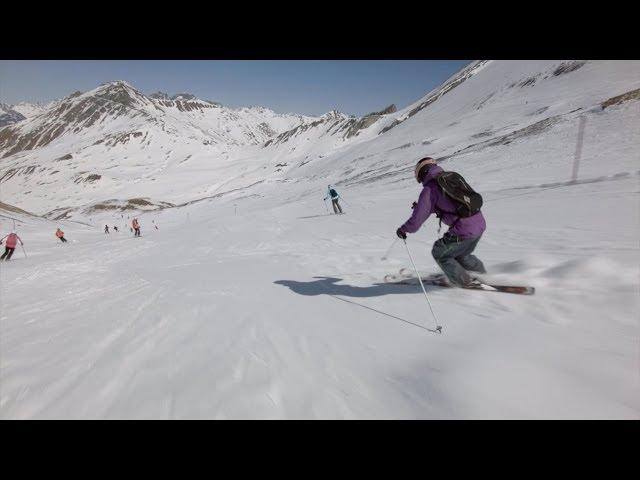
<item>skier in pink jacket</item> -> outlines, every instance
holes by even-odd
[[[17,245],[18,240],[22,246],[24,244],[18,235],[14,232],[13,232],[0,239],[0,245],[6,239],[5,247],[5,251],[0,258],[0,260],[5,260],[5,256],[7,261],[10,260]]]

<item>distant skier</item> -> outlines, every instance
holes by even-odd
[[[132,222],[132,227],[135,232],[134,236],[137,237],[138,237],[141,235],[140,230],[140,226],[138,221],[137,218],[134,218]]]
[[[24,244],[20,238],[15,232],[12,232],[1,239],[0,240],[0,246],[6,238],[5,251],[0,258],[0,260],[5,260],[6,256],[6,261],[10,260],[16,247],[18,240],[22,246]]]
[[[113,226],[113,230],[117,232],[119,231],[117,226]]]
[[[432,249],[432,255],[451,283],[461,287],[471,287],[479,283],[468,272],[486,273],[483,263],[472,254],[486,228],[485,220],[479,209],[481,197],[471,189],[461,177],[453,172],[448,172],[439,180],[445,182],[450,179],[447,185],[448,192],[455,194],[460,191],[464,192],[468,206],[463,206],[444,191],[438,178],[445,171],[437,165],[435,160],[429,157],[420,159],[415,168],[415,179],[424,186],[417,203],[412,204],[413,214],[396,232],[399,238],[406,239],[406,233],[416,233],[430,215],[435,213],[440,220],[450,227],[443,237],[435,242]]]
[[[156,225],[154,220],[152,220],[152,224],[153,223],[155,229],[158,230],[159,230],[157,225]]]
[[[328,191],[327,196],[323,199],[326,201],[330,196],[332,203],[333,209],[335,214],[338,214],[338,210],[341,215],[343,213],[342,209],[339,203],[339,199],[341,198],[335,189],[330,186],[332,185],[328,185]]]
[[[105,229],[104,232],[105,234],[109,234],[109,229],[108,225],[105,225]]]
[[[64,238],[64,232],[59,228],[57,228],[57,230],[55,234],[57,238],[58,238],[64,243],[68,241]]]

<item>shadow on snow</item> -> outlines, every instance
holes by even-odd
[[[376,284],[366,287],[360,287],[348,285],[337,285],[335,284],[343,279],[329,277],[312,277],[319,280],[306,282],[302,282],[291,280],[278,280],[273,283],[285,286],[297,294],[308,296],[326,295],[338,300],[378,313],[390,318],[415,326],[433,333],[442,333],[437,329],[433,329],[421,324],[412,322],[401,317],[340,297],[340,296],[361,298],[372,297],[394,294],[407,294],[422,293],[420,289],[412,286],[393,284]]]
[[[278,280],[273,283],[285,286],[298,294],[307,296],[328,295],[338,295],[348,297],[366,298],[367,297],[375,297],[393,294],[409,294],[422,293],[418,285],[402,285],[391,283],[374,283],[373,285],[363,287],[347,285],[340,285],[336,284],[343,279],[331,277],[312,277],[318,280],[303,282],[292,280]],[[430,286],[425,285],[428,291]]]

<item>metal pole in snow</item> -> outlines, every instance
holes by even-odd
[[[438,320],[436,315],[433,309],[431,304],[419,273],[417,268],[414,262],[410,252],[407,244],[406,239],[403,239],[408,255],[416,273],[419,282],[421,286],[428,303],[430,309],[436,326],[435,329],[437,332],[442,333],[442,326],[438,325]]]
[[[578,134],[573,166],[572,177],[571,181],[575,183],[577,180],[579,165],[581,158],[585,126],[586,122],[586,118],[583,114],[579,120]]]
[[[396,237],[396,238],[388,249],[383,257],[381,257],[381,260],[387,260],[388,257],[391,251],[396,244],[399,239],[399,237]]]

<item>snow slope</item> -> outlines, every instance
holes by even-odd
[[[28,259],[17,249],[12,262],[0,264],[0,417],[11,418],[639,418],[640,381],[638,359],[640,264],[638,198],[640,191],[640,101],[631,99],[601,108],[603,101],[639,87],[639,62],[590,62],[570,72],[554,76],[561,62],[490,62],[446,94],[381,134],[381,130],[425,101],[384,117],[368,130],[325,151],[309,148],[307,161],[294,155],[271,159],[269,146],[250,145],[209,169],[170,172],[177,190],[215,176],[218,182],[203,189],[201,200],[179,207],[140,213],[143,237],[133,239],[126,226],[131,211],[105,211],[77,217],[90,225],[60,220],[70,242],[63,245],[52,235],[58,223],[31,217],[17,216]],[[536,286],[532,297],[427,287],[444,334],[430,333],[432,319],[419,287],[384,284],[383,275],[411,266],[402,244],[397,242],[387,261],[381,260],[419,192],[411,171],[417,155],[441,156],[444,168],[458,171],[484,195],[488,228],[477,250],[494,280]],[[418,234],[409,237],[408,245],[422,272],[438,271],[429,249],[439,233],[432,218]],[[345,216],[328,215],[322,200],[327,183],[335,184],[344,197]],[[579,115],[586,117],[585,139],[577,182],[571,179]],[[0,217],[3,236],[13,225],[8,213]],[[120,233],[102,234],[104,224],[123,226]],[[524,83],[537,72],[542,72],[532,85],[508,87],[516,81]],[[273,163],[289,163],[277,172]]]

